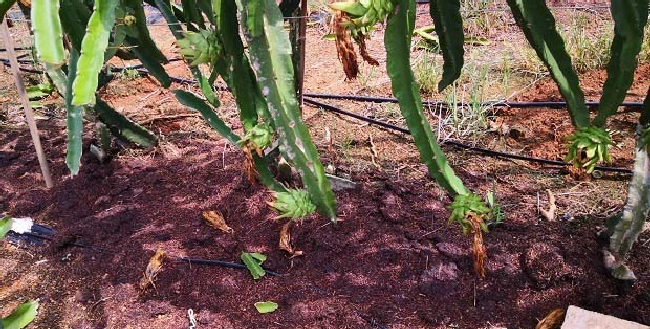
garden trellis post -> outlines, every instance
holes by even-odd
[[[7,24],[7,20],[3,18],[0,28],[2,36],[4,40],[5,46],[9,59],[17,90],[23,104],[25,114],[28,124],[33,142],[36,150],[37,156],[43,177],[47,188],[53,188],[53,182],[47,161],[47,160],[43,151],[38,130],[30,103],[22,77],[19,71],[19,65],[14,50],[14,43],[9,31]]]

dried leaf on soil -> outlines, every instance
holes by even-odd
[[[473,241],[472,245],[473,263],[473,268],[475,273],[479,278],[484,279],[485,277],[485,272],[484,263],[486,256],[486,250],[483,241],[482,232],[481,228],[484,224],[482,217],[476,215],[470,212],[468,216],[469,216],[472,224],[473,230]]]
[[[213,228],[218,229],[226,233],[230,233],[230,234],[234,233],[234,230],[226,224],[224,216],[220,212],[216,211],[207,211],[202,213],[204,219],[209,226]]]
[[[555,329],[559,327],[563,319],[564,313],[563,309],[555,309],[548,314],[545,318],[540,321],[534,329]]]
[[[336,37],[335,42],[339,59],[342,63],[344,72],[348,80],[356,79],[359,71],[357,59],[357,55],[353,46],[352,40],[346,28],[340,25],[343,23],[344,15],[342,11],[336,11],[332,20],[332,29]]]
[[[300,256],[304,252],[295,250],[291,245],[291,227],[292,221],[288,221],[281,229],[279,235],[279,248],[288,252],[293,256]]]
[[[155,254],[151,257],[140,281],[139,286],[141,290],[145,290],[151,285],[156,289],[154,281],[156,277],[162,269],[164,253],[161,249],[158,249]]]

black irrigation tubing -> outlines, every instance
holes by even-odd
[[[218,260],[212,260],[195,258],[181,257],[177,257],[176,260],[190,263],[208,265],[214,265],[228,268],[239,269],[248,269],[244,264],[233,262]],[[266,269],[264,269],[266,273],[272,276],[282,276],[282,274]]]
[[[358,316],[365,321],[374,328],[385,329],[389,329],[389,328],[378,322],[373,318],[365,314],[358,311],[354,311],[357,315]]]
[[[42,74],[44,71],[41,70],[29,69],[24,68],[20,67],[19,70],[23,72],[37,74]],[[11,66],[8,59],[0,59],[0,62],[9,67],[11,67]]]
[[[26,232],[21,234],[10,231],[10,234],[17,238],[19,240],[28,240],[30,239],[43,240],[52,242],[54,237],[34,233]],[[64,243],[64,246],[71,246],[101,251],[105,250],[101,247],[75,242],[71,242],[69,243]]]
[[[569,166],[566,162],[517,155],[478,147],[474,147],[466,144],[454,141],[444,141],[442,144],[450,145],[455,147],[477,152],[490,156],[506,158],[550,165],[563,166]],[[302,101],[311,104],[332,112],[351,117],[369,123],[410,135],[410,131],[408,129],[378,120],[349,112],[334,106],[316,101],[305,97]],[[626,168],[610,167],[597,166],[595,170],[631,174],[632,170]]]
[[[178,261],[187,262],[191,264],[212,265],[221,266],[221,267],[237,269],[248,269],[244,264],[226,261],[183,257],[174,257],[173,259]],[[20,234],[10,231],[9,235],[14,237],[18,240],[27,240],[32,239],[52,242],[54,237],[35,233],[27,232]],[[76,242],[65,243],[65,245],[100,251],[104,251],[104,248],[92,245],[89,245]],[[278,277],[282,276],[282,274],[266,269],[264,269],[267,274]]]
[[[552,101],[530,102],[510,102],[502,100],[498,101],[483,102],[477,104],[464,102],[460,102],[455,105],[460,106],[467,106],[478,105],[482,107],[504,107],[521,108],[542,107],[559,108],[566,107],[567,103],[564,101]],[[370,96],[348,95],[312,93],[305,93],[304,96],[307,97],[325,99],[351,100],[380,103],[396,103],[398,102],[396,98],[388,97],[376,97]],[[440,101],[436,101],[426,100],[421,103],[426,106],[449,106],[448,102]],[[623,102],[621,106],[636,108],[642,108],[643,104],[642,102]],[[598,102],[589,101],[584,104],[589,107],[596,107],[600,104]]]
[[[18,47],[13,49],[16,51],[25,51],[30,50],[31,52],[32,48],[30,47]],[[5,52],[8,50],[5,48],[0,48],[0,52]]]
[[[524,102],[510,102],[503,100],[492,101],[477,103],[459,102],[454,105],[461,106],[500,107],[519,108],[526,108],[545,107],[559,109],[566,107],[567,101],[546,101]],[[303,96],[312,98],[346,100],[382,103],[398,103],[397,99],[393,97],[382,97],[354,95],[329,94],[317,93],[304,93]],[[148,71],[142,68],[143,64],[139,64],[132,67],[112,67],[111,72],[120,72],[129,69],[135,69],[141,75],[149,75]],[[423,100],[422,104],[429,107],[440,106],[450,106],[447,102],[432,100]],[[170,76],[171,81],[179,83],[196,84],[197,80]],[[622,102],[620,106],[637,109],[643,108],[643,102]],[[586,101],[585,105],[589,107],[598,107],[600,102],[590,101]],[[33,73],[42,73],[43,71],[24,69],[21,68],[22,71]],[[228,87],[218,86],[215,89],[223,91],[229,91]],[[167,60],[168,62],[181,61],[183,58],[175,58]],[[20,63],[29,63],[34,61],[28,60],[24,60]],[[1,59],[6,65],[10,65],[6,59]]]
[[[566,162],[517,155],[478,147],[474,147],[463,143],[452,141],[444,141],[443,144],[445,144],[495,157],[500,157],[550,165],[563,166],[569,166]],[[307,98],[303,98],[304,102],[320,107],[326,110],[357,119],[365,122],[410,135],[410,130],[378,120],[349,112],[328,104],[323,103]],[[396,98],[361,96],[355,96],[324,94],[305,93],[304,96],[309,97],[318,97],[332,99],[343,99],[378,102],[397,102]],[[523,107],[564,106],[567,102],[524,102],[512,103],[502,102],[500,103],[493,103],[492,107],[498,104],[509,104],[514,108],[513,103]],[[625,168],[600,166],[596,166],[595,170],[631,174],[632,170]],[[197,80],[170,76],[171,80],[178,83],[197,84]],[[625,102],[621,105],[634,107],[644,105],[641,103],[635,103]],[[42,73],[43,71],[25,69],[21,68],[22,71],[33,73]],[[149,75],[148,71],[144,69],[137,69],[138,73],[142,75]],[[113,73],[132,68],[112,68]],[[228,87],[216,86],[217,90],[227,91]],[[598,104],[597,102],[585,102],[594,106]],[[435,101],[424,101],[425,105]],[[436,102],[434,103],[445,104],[442,102]]]

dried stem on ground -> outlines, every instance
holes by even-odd
[[[555,221],[555,213],[557,209],[556,203],[555,202],[555,198],[553,194],[549,189],[546,190],[548,196],[549,210],[546,210],[540,207],[538,209],[540,213],[542,213],[547,220],[552,222]]]

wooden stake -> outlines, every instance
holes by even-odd
[[[306,47],[306,31],[308,15],[308,0],[301,0],[300,7],[298,37],[297,37],[299,53],[299,60],[298,67],[299,71],[297,77],[298,100],[301,109],[303,104],[303,97],[304,79],[305,69]]]
[[[4,40],[5,46],[9,59],[17,90],[23,104],[25,114],[36,151],[43,177],[45,180],[47,188],[53,188],[53,183],[49,168],[40,141],[39,133],[36,124],[34,116],[22,77],[19,71],[19,65],[15,53],[13,39],[11,36],[5,18],[0,26],[0,32]]]

